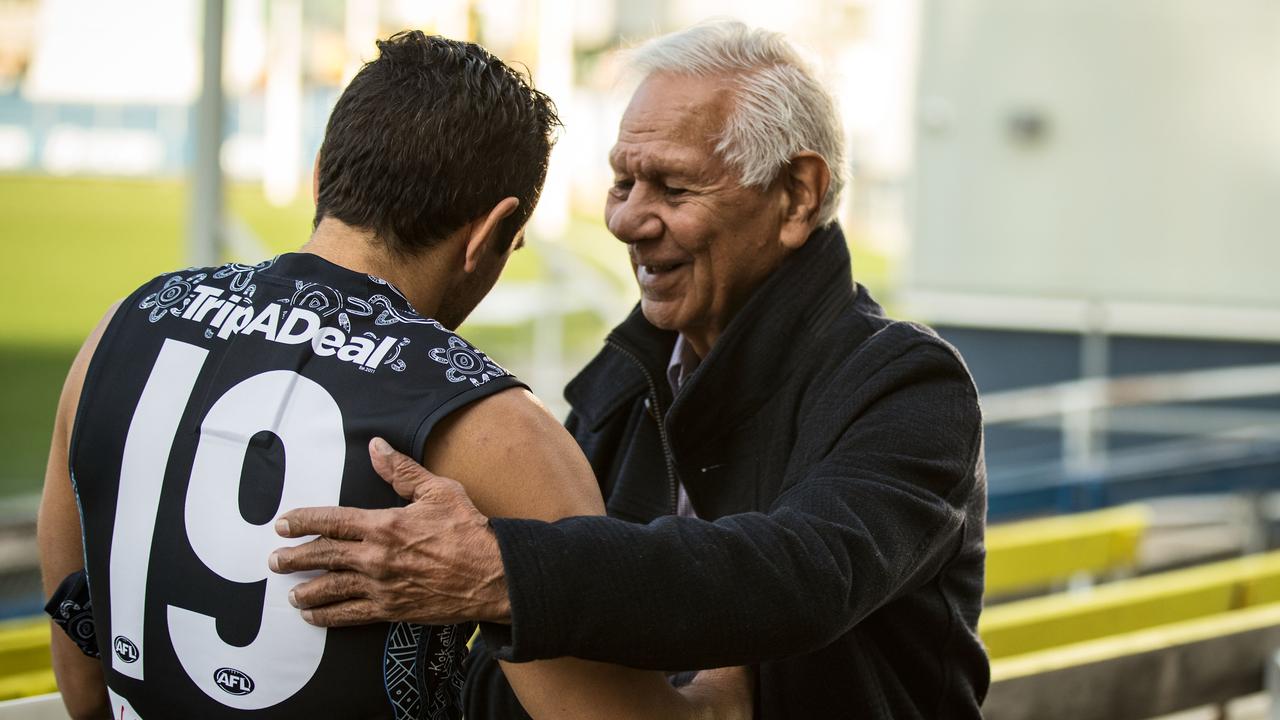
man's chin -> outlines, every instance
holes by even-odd
[[[642,297],[640,303],[642,313],[648,322],[659,329],[679,332],[681,328],[678,316],[678,308],[676,303],[668,301],[653,300]]]

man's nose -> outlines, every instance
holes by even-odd
[[[606,223],[610,232],[621,241],[628,243],[637,243],[658,238],[662,233],[662,222],[645,190],[638,187],[633,187],[625,200],[618,200],[607,207]]]

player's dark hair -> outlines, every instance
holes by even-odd
[[[486,213],[505,197],[517,197],[520,206],[500,224],[498,250],[504,253],[534,209],[546,175],[549,154],[559,122],[552,99],[532,87],[529,80],[478,45],[413,31],[401,32],[377,44],[381,55],[363,66],[339,98],[330,116],[319,158],[319,183],[315,225],[327,216],[372,232],[394,252],[411,254],[431,246],[468,222]]]

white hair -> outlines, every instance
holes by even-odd
[[[818,213],[819,227],[834,222],[846,174],[842,128],[834,100],[795,46],[780,33],[751,28],[738,21],[714,21],[653,39],[628,53],[631,65],[644,76],[659,72],[692,75],[701,77],[727,75],[736,81],[735,107],[718,139],[715,152],[738,172],[743,186],[767,187],[798,152],[809,151],[823,157],[830,171],[830,185]]]

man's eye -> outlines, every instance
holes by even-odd
[[[616,180],[612,186],[611,190],[615,195],[626,196],[634,185],[634,181],[629,179],[623,180]]]
[[[674,197],[682,195],[687,193],[687,189],[678,187],[667,186],[664,190],[665,194],[669,197]]]

